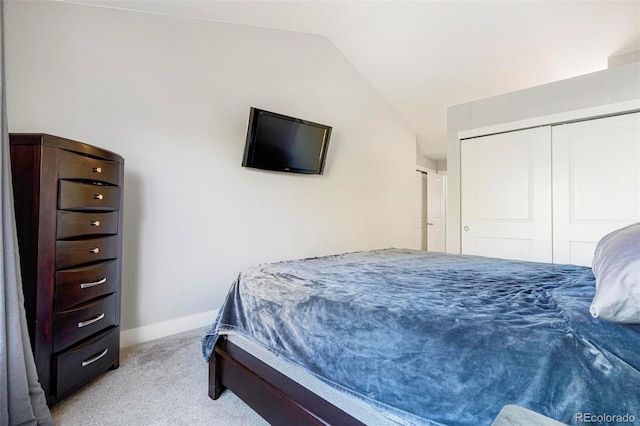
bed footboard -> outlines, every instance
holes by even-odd
[[[217,399],[225,388],[229,389],[272,425],[306,424],[311,425],[365,425],[343,411],[230,342],[222,336],[217,341],[209,363],[209,396],[213,399]]]

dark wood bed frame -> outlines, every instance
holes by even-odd
[[[215,401],[224,389],[229,389],[272,425],[364,425],[364,424],[317,395],[227,340],[225,336],[220,336],[216,342],[209,364],[209,396]]]

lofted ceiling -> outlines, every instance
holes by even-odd
[[[73,0],[72,2],[174,15],[317,34],[327,36],[416,135],[420,154],[436,160],[446,159],[446,108],[450,106],[601,70],[607,68],[608,57],[640,49],[640,0],[568,1],[230,1],[205,0]]]

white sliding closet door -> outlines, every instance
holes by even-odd
[[[601,237],[622,226],[640,221],[640,113],[635,113],[554,126],[552,131],[553,145],[553,217],[554,225],[553,246],[555,263],[568,263],[591,266],[595,246]]]
[[[548,262],[552,262],[551,191],[551,128],[542,127],[464,140],[461,144],[462,238],[462,253],[502,258]]]

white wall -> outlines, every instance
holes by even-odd
[[[451,253],[460,253],[460,229],[461,225],[460,210],[461,205],[460,180],[460,147],[459,132],[474,129],[502,125],[506,123],[522,122],[536,118],[550,116],[561,116],[573,111],[590,109],[595,111],[606,105],[640,100],[640,63],[637,62],[548,84],[450,107],[447,112],[447,137],[448,145],[447,166],[448,184],[447,207],[447,251]],[[633,108],[639,108],[640,102],[631,102]],[[554,124],[553,119],[545,124]]]
[[[438,171],[438,161],[422,155],[418,154],[417,153],[416,160],[416,166],[420,166],[422,168]]]
[[[57,2],[15,2],[6,4],[6,49],[9,126],[10,132],[45,132],[101,146],[125,157],[124,237],[122,326],[125,331],[219,308],[233,279],[242,268],[262,262],[386,247],[415,247],[414,206],[415,135],[404,126],[369,85],[326,38],[307,34]],[[250,105],[334,126],[324,176],[307,176],[259,171],[240,167]]]

